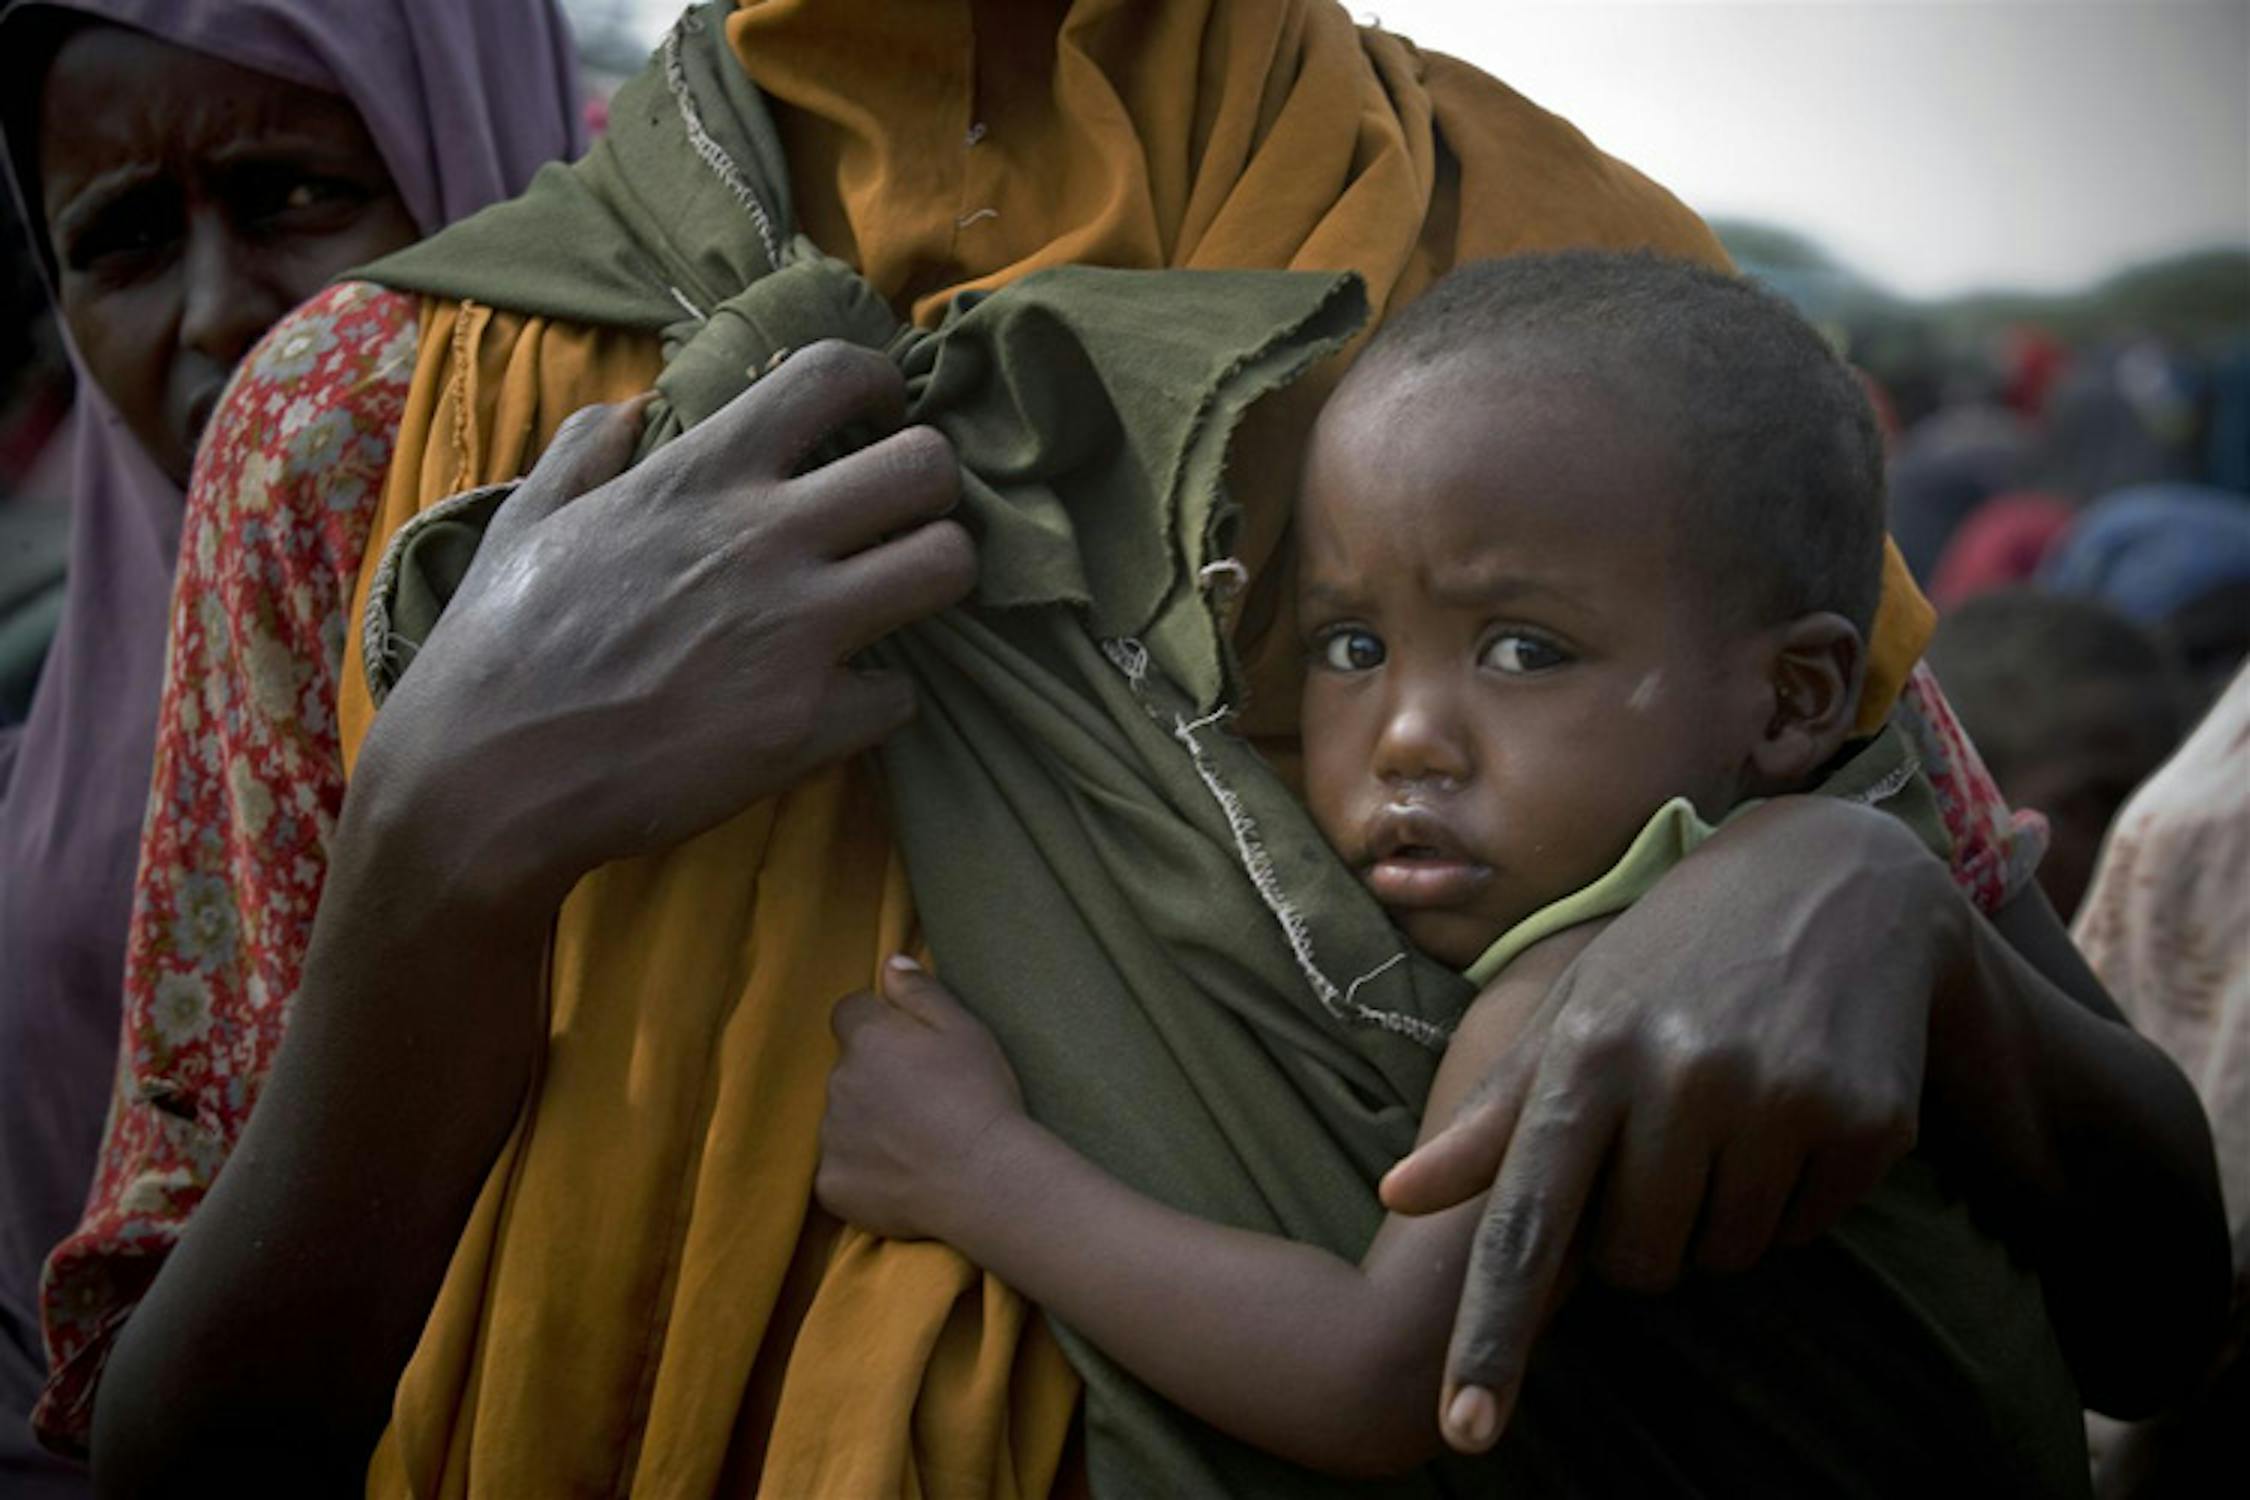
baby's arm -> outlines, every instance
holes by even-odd
[[[831,1080],[817,1192],[828,1209],[879,1234],[940,1238],[1055,1313],[1162,1395],[1239,1439],[1308,1467],[1349,1475],[1400,1472],[1431,1457],[1441,1442],[1437,1412],[1444,1351],[1482,1200],[1425,1218],[1390,1217],[1358,1266],[1312,1246],[1210,1223],[1171,1209],[1119,1183],[1023,1114],[1013,1076],[992,1037],[930,977],[895,960],[883,976],[884,996],[854,995],[837,1008],[841,1060]],[[1593,928],[1565,932],[1524,956],[1470,1008],[1447,1052],[1426,1109],[1424,1134],[1441,1126],[1489,1069]]]

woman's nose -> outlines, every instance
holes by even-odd
[[[216,214],[198,214],[187,224],[181,262],[182,296],[178,340],[182,348],[198,352],[225,369],[231,369],[281,314],[289,310],[256,273],[256,249],[241,242]]]

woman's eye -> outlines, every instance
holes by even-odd
[[[1329,670],[1341,672],[1357,672],[1369,670],[1382,664],[1385,659],[1385,649],[1380,639],[1367,631],[1355,629],[1339,629],[1327,635],[1321,645],[1322,664]]]
[[[165,249],[177,233],[177,225],[172,216],[151,206],[118,209],[106,214],[74,236],[63,249],[62,262],[75,272],[86,272],[101,269],[116,269]]]
[[[285,226],[321,221],[316,217],[354,205],[360,195],[355,185],[343,179],[274,168],[244,170],[233,185],[239,219],[247,225]]]
[[[1540,638],[1519,634],[1500,636],[1487,647],[1484,660],[1486,666],[1507,674],[1526,674],[1540,672],[1563,664],[1568,658],[1559,648]]]

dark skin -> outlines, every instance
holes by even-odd
[[[1309,663],[1303,701],[1306,801],[1329,844],[1426,952],[1465,969],[1504,932],[1613,866],[1660,804],[1683,795],[1716,819],[1742,798],[1789,788],[1811,776],[1846,740],[1856,707],[1861,641],[1854,626],[1830,613],[1744,627],[1719,615],[1709,581],[1674,560],[1668,535],[1677,504],[1662,453],[1595,397],[1534,378],[1479,377],[1474,401],[1435,399],[1416,373],[1350,386],[1318,424],[1299,511],[1299,611]],[[1300,1464],[1348,1475],[1396,1473],[1429,1459],[1443,1438],[1466,1451],[1486,1445],[1476,1397],[1443,1384],[1446,1337],[1478,1226],[1477,1206],[1387,1221],[1358,1265],[1316,1248],[1195,1220],[1126,1189],[1025,1117],[1011,1072],[990,1035],[931,978],[893,964],[882,993],[841,1003],[818,1190],[829,1210],[883,1234],[941,1237],[1048,1307],[1164,1395],[1231,1434]],[[1469,1009],[1448,1046],[1423,1112],[1427,1139],[1523,1035],[1550,986],[1605,925],[1583,922],[1515,959]],[[1621,1171],[1666,1173],[1664,1135],[1623,1142]]]
[[[418,233],[355,109],[339,98],[113,25],[94,24],[70,33],[47,70],[39,111],[38,185],[64,322],[91,375],[160,471],[184,488],[198,441],[233,368],[269,326],[340,273],[413,241]]]
[[[2041,1265],[2055,1322],[2088,1404],[2117,1413],[2157,1410],[2189,1391],[2220,1330],[2227,1299],[2227,1245],[2208,1130],[2190,1085],[2160,1051],[2127,1028],[2035,889],[1988,923],[1896,820],[1819,799],[1783,799],[1736,820],[1593,941],[1553,984],[1521,1040],[1484,1075],[1449,1126],[1391,1172],[1382,1197],[1397,1213],[1441,1213],[1483,1195],[1482,1215],[1446,1367],[1448,1433],[1460,1447],[1485,1447],[1503,1430],[1538,1331],[1557,1303],[1582,1245],[1595,1274],[1627,1290],[1664,1291],[1691,1267],[1729,1273],[1828,1230],[1927,1132],[2001,1230]],[[1451,406],[1473,387],[1483,403],[1512,377],[1505,364],[1395,381],[1324,416],[1313,450],[1354,488],[1372,489],[1418,461],[1439,424],[1464,422],[1469,480],[1504,461]],[[1582,486],[1633,448],[1616,428],[1587,436],[1547,463],[1551,487]],[[1410,915],[1418,940],[1447,942],[1443,912]],[[1701,741],[1677,725],[1665,754]],[[1525,392],[1526,413],[1558,398]],[[1660,468],[1632,481],[1660,485]]]
[[[1394,1211],[1433,1214],[1490,1190],[1448,1362],[1451,1381],[1493,1393],[1496,1432],[1513,1404],[1536,1331],[1558,1298],[1579,1232],[1591,1234],[1594,1268],[1628,1289],[1663,1290],[1692,1267],[1727,1272],[1817,1235],[1843,1214],[1920,1135],[1961,1179],[1976,1206],[2042,1270],[2050,1313],[2087,1405],[2115,1414],[2159,1411],[2185,1396],[2208,1358],[2226,1307],[2226,1245],[2209,1134],[2176,1067],[2115,1017],[2036,889],[1988,922],[1976,915],[1911,837],[1860,810],[1799,799],[1765,806],[1730,825],[1614,924],[1555,984],[1525,1040],[1490,1073],[1450,1127],[1392,1170],[1382,1196]],[[1671,1109],[1659,1130],[1674,1156],[1713,1169],[1751,1156],[1739,1190],[1683,1199],[1657,1178],[1616,1178],[1595,1202],[1618,1136]],[[1745,955],[1722,986],[1695,987],[1655,956],[1711,941],[1736,941]],[[1907,1008],[1884,1018],[1819,1003],[1821,993]],[[1797,880],[1743,903],[1746,881]]]
[[[1385,1183],[1393,1216],[1358,1267],[1310,1248],[1205,1224],[1131,1193],[1024,1118],[1005,1060],[979,1025],[928,976],[902,970],[841,1005],[820,1191],[829,1208],[884,1233],[939,1236],[1056,1309],[1154,1387],[1225,1430],[1295,1461],[1343,1473],[1387,1472],[1425,1459],[1439,1439],[1478,1452],[1504,1431],[1533,1343],[1584,1263],[1614,1285],[1661,1291],[1691,1265],[1728,1272],[1825,1231],[1914,1143],[1924,1067],[1931,1073],[1926,1122],[2004,1224],[2041,1252],[2059,1327],[2091,1401],[2157,1401],[2191,1381],[2222,1296],[2225,1246],[2207,1137],[2177,1069],[2124,1028],[2041,904],[2024,940],[2072,987],[2066,992],[1972,918],[1944,868],[1887,815],[1821,799],[1785,797],[1743,816],[1622,917],[1550,938],[1501,975],[1464,1018],[1426,1106],[1424,1146]],[[1832,614],[1749,631],[1715,627],[1711,586],[1670,561],[1664,456],[1599,401],[1532,372],[1504,366],[1354,374],[1316,427],[1300,516],[1307,799],[1329,841],[1422,947],[1464,967],[1507,927],[1607,868],[1658,801],[1685,794],[1709,814],[1802,781],[1844,741],[1860,672],[1858,634]],[[2153,1259],[2219,1272],[2121,1299],[2108,1276],[2144,1242],[2092,1210],[2122,1202],[2183,1236]],[[2085,1135],[2095,1120],[2142,1129],[2141,1148],[2177,1159],[2176,1174],[2135,1179]],[[1835,994],[1902,996],[1911,1007],[1820,1004],[1827,954],[1857,965]],[[2102,1089],[2081,1107],[2053,1111],[2038,1095],[2060,1076]],[[1736,948],[1703,989],[1682,968],[1714,960],[1713,940]]]
[[[102,1493],[355,1489],[482,1179],[517,1114],[543,1042],[542,953],[554,911],[576,878],[597,864],[672,845],[886,735],[914,711],[907,684],[846,665],[870,641],[964,596],[976,573],[967,533],[948,519],[959,478],[948,444],[929,428],[906,428],[845,459],[790,477],[826,433],[850,424],[896,428],[906,400],[898,369],[877,354],[830,343],[802,351],[719,414],[618,481],[638,434],[638,407],[592,409],[569,422],[496,521],[461,592],[368,735],[333,839],[330,872],[292,1025],[233,1157],[118,1342],[98,1395],[92,1452]],[[523,670],[525,654],[578,665],[563,675]]]
[[[1714,822],[1745,797],[1788,788],[1831,755],[1847,733],[1862,652],[1857,631],[1833,614],[1743,628],[1717,604],[1715,584],[1673,560],[1673,517],[1682,507],[1668,451],[1597,390],[1524,369],[1458,371],[1450,364],[1368,373],[1316,425],[1299,511],[1299,610],[1309,665],[1302,703],[1305,799],[1332,846],[1423,951],[1464,970],[1508,927],[1604,873],[1663,801],[1683,795]],[[1750,751],[1784,720],[1793,732],[1786,745]]]
[[[936,516],[958,482],[941,439],[913,430],[800,479],[785,478],[822,432],[903,409],[896,370],[864,350],[804,351],[712,421],[621,479],[633,418],[613,410],[565,430],[512,503],[529,521],[501,528],[366,743],[342,814],[293,1026],[234,1158],[121,1336],[96,1401],[96,1476],[110,1494],[209,1484],[355,1484],[479,1187],[520,1106],[540,1046],[540,945],[561,895],[595,863],[675,842],[832,759],[872,744],[912,712],[905,684],[859,677],[842,665],[864,643],[965,593],[973,570],[964,533]],[[2120,1201],[2173,1238],[2105,1229],[2083,1252],[2111,1272],[2101,1316],[2133,1322],[2115,1287],[2194,1302],[2193,1246],[2216,1202],[2199,1106],[2144,1084],[2125,1039],[2049,1056],[2026,1047],[2024,1018],[2068,1002],[2026,965],[1966,968],[1969,922],[1914,920],[1858,935],[1860,900],[1905,878],[1885,833],[1823,825],[1821,811],[1781,802],[1714,841],[1740,853],[1721,892],[1669,879],[1628,918],[1671,911],[1671,927],[1608,930],[1604,972],[1671,977],[1624,1008],[1608,1089],[1712,1151],[1745,1136],[1786,1135],[1784,1198],[1807,1162],[1894,1151],[1920,1100],[1936,975],[1960,975],[2002,1027],[1940,1039],[1962,1056],[1930,1071],[1931,1106],[2053,1162],[2035,1189],[2038,1226],[2097,1224]],[[1465,1314],[1473,1323],[1554,1285],[1536,1253],[1472,1272]],[[1536,1018],[1493,1075],[1523,1082],[1515,1061],[1574,1049],[1606,997]],[[1401,1180],[1436,1197],[1487,1142],[1488,1100]],[[1788,932],[1784,985],[1739,964],[1740,932],[1701,923],[1716,901],[1761,933]],[[1576,1164],[1525,1157],[1493,1196],[1518,1205]],[[1724,1098],[1697,1083],[1705,1062],[1756,1061]],[[1528,1248],[1575,1235],[1576,1214],[1541,1218]],[[2177,1306],[2160,1307],[2142,1339],[2180,1343]],[[1965,911],[1940,870],[1929,885],[1896,888]],[[1991,1069],[2021,1084],[1996,1114]],[[1653,1211],[1626,1194],[1618,1233]],[[1834,1057],[1803,1039],[1855,1043]]]

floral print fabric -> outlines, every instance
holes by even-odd
[[[277,1047],[296,991],[344,787],[334,708],[353,588],[415,354],[416,302],[360,283],[332,288],[274,328],[238,370],[199,456],[182,535],[154,772],[128,942],[118,1081],[85,1217],[47,1262],[41,1299],[52,1376],[33,1421],[51,1444],[83,1451],[101,1361],[238,1137]]]
[[[344,651],[357,646],[349,609],[415,358],[415,300],[359,283],[334,287],[274,327],[237,373],[200,454],[186,513],[151,794],[128,949],[120,1066],[99,1167],[80,1227],[49,1257],[41,1297],[52,1374],[34,1423],[52,1445],[84,1451],[99,1374],[109,1348],[238,1138],[277,1049],[300,979],[344,785],[335,709]],[[1986,911],[2004,903],[2028,878],[2043,839],[2035,818],[2013,820],[1926,670],[1917,669],[1900,706],[1946,815],[1956,879]]]
[[[1917,663],[1902,693],[1893,719],[1906,731],[1933,789],[1952,845],[1951,864],[1955,881],[1987,915],[1999,909],[2031,883],[2050,836],[2044,815],[2032,810],[2011,811],[1926,664]]]

